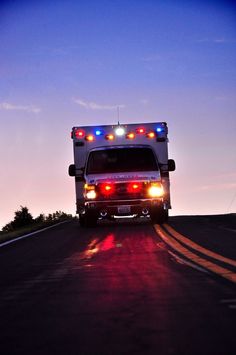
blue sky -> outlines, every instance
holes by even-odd
[[[75,125],[115,123],[117,119],[116,106],[120,105],[120,121],[126,123],[157,121],[168,121],[170,135],[170,154],[177,162],[177,171],[172,174],[172,196],[173,214],[195,214],[235,212],[236,204],[233,198],[236,190],[235,124],[236,102],[236,7],[232,1],[70,1],[15,1],[1,1],[0,8],[0,157],[4,168],[0,178],[1,205],[0,210],[0,226],[13,218],[14,211],[21,205],[27,205],[34,215],[51,212],[57,209],[74,212],[74,183],[67,175],[67,165],[72,162],[72,144],[69,138],[71,127]]]

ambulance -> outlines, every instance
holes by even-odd
[[[81,226],[90,227],[95,226],[99,220],[107,219],[119,221],[123,218],[150,218],[153,223],[163,224],[168,218],[168,212],[171,207],[170,194],[170,185],[169,172],[175,170],[175,163],[173,159],[168,159],[168,128],[166,122],[157,122],[155,123],[119,124],[113,125],[77,126],[72,128],[71,136],[73,140],[74,164],[69,165],[69,175],[75,178],[76,204],[76,209]]]

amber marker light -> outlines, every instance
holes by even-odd
[[[115,136],[112,134],[108,134],[104,137],[108,140],[114,140]]]
[[[134,139],[135,138],[135,134],[132,132],[131,132],[127,134],[126,137],[128,139]]]
[[[147,135],[148,138],[155,138],[156,136],[155,132],[151,131],[152,132],[148,132]]]
[[[90,134],[90,135],[85,136],[85,140],[91,142],[95,140],[95,139],[94,135]]]

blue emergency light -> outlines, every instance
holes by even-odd
[[[163,131],[163,128],[159,127],[157,127],[156,132],[160,133],[161,132]]]

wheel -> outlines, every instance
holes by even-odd
[[[96,212],[94,211],[88,211],[90,210],[86,211],[84,215],[83,216],[84,222],[84,226],[87,227],[95,227],[97,224],[98,217]]]
[[[169,210],[167,209],[165,209],[163,210],[164,214],[164,222],[167,223],[169,218]]]
[[[160,224],[161,224],[165,223],[168,219],[168,210],[164,210],[163,207],[159,206],[157,207],[153,207],[150,212],[150,216],[153,223]]]
[[[85,215],[83,214],[79,214],[79,222],[81,227],[84,227],[85,225]]]

